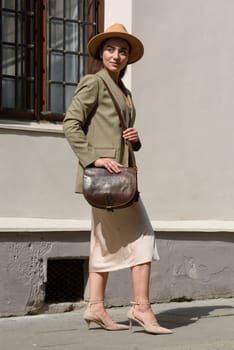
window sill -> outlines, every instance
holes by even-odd
[[[33,122],[12,121],[8,120],[2,119],[0,121],[0,130],[7,130],[28,131],[35,132],[52,133],[56,133],[63,134],[63,130],[62,123],[54,124],[56,123],[50,123],[45,121],[39,122],[41,123]]]

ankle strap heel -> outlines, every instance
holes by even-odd
[[[128,330],[129,328],[128,326],[121,324],[115,323],[108,315],[105,310],[103,305],[101,308],[92,308],[92,305],[104,303],[104,301],[102,300],[89,300],[87,308],[84,313],[83,317],[86,322],[88,326],[88,329],[90,329],[90,324],[91,322],[95,323],[105,330],[112,331]]]
[[[128,314],[129,325],[131,329],[133,321],[138,324],[141,325],[146,332],[152,334],[172,334],[171,330],[160,326],[154,316],[150,318],[150,322],[148,316],[149,316],[148,312],[152,312],[150,305],[150,302],[148,300],[144,300],[140,301],[133,301],[129,304],[133,305],[129,311]],[[145,309],[141,310],[137,308],[134,307],[136,306],[149,306]]]

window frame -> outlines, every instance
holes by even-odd
[[[0,119],[11,119],[35,121],[46,120],[56,122],[60,122],[63,120],[65,112],[61,114],[48,111],[48,66],[48,16],[49,12],[48,4],[49,6],[48,0],[35,0],[35,32],[34,41],[35,45],[34,64],[35,73],[34,90],[34,112],[24,111],[19,111],[15,109],[0,108]],[[88,36],[88,40],[95,34],[104,31],[104,0],[96,0],[95,3],[96,9],[93,8],[93,0],[86,0],[89,11],[88,21],[84,23],[89,25]],[[92,21],[93,17],[91,11],[95,11],[96,22]],[[84,74],[89,73],[90,59],[88,59],[87,72]]]

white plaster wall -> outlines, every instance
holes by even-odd
[[[107,27],[112,24],[115,23],[123,23],[129,31],[130,29],[131,31],[132,23],[132,0],[117,0],[119,1],[113,0],[105,0],[105,27]]]
[[[106,0],[106,26],[114,22],[123,22],[128,29],[143,40],[145,47],[145,56],[141,61],[133,65],[130,81],[137,109],[137,127],[140,133],[143,145],[142,150],[137,155],[139,170],[139,180],[141,193],[152,221],[191,220],[234,220],[234,169],[232,159],[234,121],[232,117],[234,110],[233,94],[234,76],[234,47],[232,43],[234,24],[232,17],[234,3],[230,1],[212,0],[174,0],[121,1]],[[0,210],[1,217],[33,217],[75,219],[89,219],[89,208],[81,197],[74,194],[74,187],[77,161],[68,144],[61,134],[12,131],[2,128],[0,142],[0,189],[1,193]]]
[[[132,31],[132,0],[105,0],[105,20],[104,27],[106,28],[115,23],[121,23],[126,27],[127,31],[131,33]],[[132,70],[131,65],[128,68],[124,78],[124,81],[128,88],[131,88],[131,72]]]
[[[138,113],[137,124],[141,133],[143,147],[138,156],[138,162],[140,173],[140,185],[151,219],[172,220],[207,220],[211,219],[224,220],[232,220],[234,216],[234,166],[232,160],[234,145],[234,101],[233,97],[234,77],[234,47],[233,43],[234,23],[233,18],[234,2],[229,0],[149,0],[143,1],[133,0],[133,32],[140,34],[145,46],[145,56],[138,66],[133,66],[132,85]]]
[[[67,219],[71,218],[83,220],[89,217],[90,209],[83,197],[74,193],[77,164],[77,160],[70,147],[62,134],[44,132],[11,130],[0,130],[0,191],[1,195],[0,206],[0,217],[59,219]]]

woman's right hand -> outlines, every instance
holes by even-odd
[[[120,172],[123,165],[122,165],[113,159],[111,158],[97,158],[99,159],[95,160],[94,165],[96,167],[103,167],[107,169],[110,173],[118,173]]]

